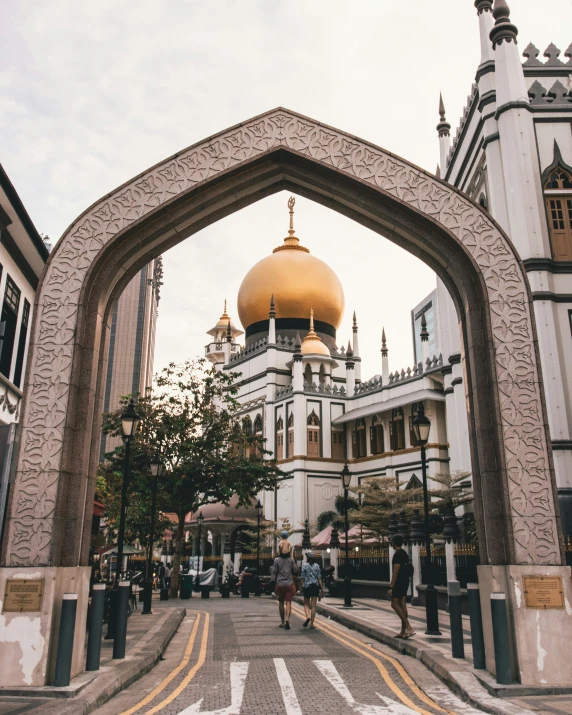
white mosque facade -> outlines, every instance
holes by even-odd
[[[380,372],[372,377],[361,374],[358,325],[354,318],[353,338],[346,347],[336,333],[344,312],[343,288],[333,271],[301,245],[291,224],[287,239],[272,254],[255,265],[243,280],[238,297],[238,313],[245,332],[243,347],[237,341],[242,334],[225,312],[211,332],[205,354],[220,369],[241,373],[238,379],[243,425],[261,433],[286,476],[277,490],[260,495],[266,518],[289,523],[295,528],[333,507],[335,496],[341,492],[340,472],[347,461],[355,484],[370,476],[393,476],[405,486],[421,478],[421,455],[410,424],[417,405],[422,403],[432,425],[427,451],[429,476],[441,471],[471,470],[463,349],[459,318],[446,288],[438,278],[435,291],[412,312],[415,352],[411,366],[394,365],[380,324]],[[541,54],[532,44],[522,49],[506,3],[498,2],[493,13],[493,0],[475,0],[481,44],[481,60],[454,140],[441,99],[438,130],[440,158],[437,174],[488,210],[515,244],[528,275],[534,304],[561,517],[565,537],[572,535],[572,184],[572,44],[563,54],[553,43]],[[430,339],[421,342],[420,332],[427,325]]]

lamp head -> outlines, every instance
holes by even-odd
[[[202,512],[200,512],[196,520],[200,527],[202,525],[204,521],[204,517],[202,514]]]
[[[419,403],[417,414],[412,422],[418,443],[424,446],[428,442],[431,425],[430,421],[425,414],[423,404]]]
[[[263,509],[263,505],[261,503],[259,499],[257,501],[256,507],[255,507],[258,514],[261,514]]]
[[[346,463],[343,468],[342,472],[341,473],[342,484],[344,489],[348,489],[350,485],[351,481],[351,474],[349,470],[348,464]]]
[[[150,466],[151,473],[153,477],[157,478],[163,475],[164,467],[163,463],[155,459]]]
[[[121,416],[122,430],[124,438],[128,439],[132,438],[135,434],[141,421],[140,417],[137,413],[132,399],[131,399],[124,414]]]

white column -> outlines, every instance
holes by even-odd
[[[456,580],[455,555],[454,553],[455,545],[454,541],[448,539],[446,542],[445,547],[446,564],[447,582]]]
[[[486,63],[494,60],[494,54],[491,40],[490,39],[490,33],[493,27],[494,23],[492,12],[492,0],[477,0],[476,5],[479,18],[479,24],[481,51],[481,66]]]
[[[234,573],[237,574],[240,572],[240,568],[241,556],[242,556],[241,552],[235,551],[234,556],[234,561],[233,565]],[[230,554],[229,557],[230,559]]]
[[[338,570],[339,552],[339,548],[330,548],[330,566],[333,566],[335,569],[334,573],[334,577],[337,578],[339,574]]]
[[[411,561],[414,571],[412,581],[412,599],[418,599],[418,593],[417,588],[421,583],[421,546],[420,542],[412,542],[411,547]]]

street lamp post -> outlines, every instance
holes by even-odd
[[[260,561],[260,536],[261,520],[262,516],[263,506],[259,499],[256,504],[257,520],[257,567],[259,568],[261,564]]]
[[[117,619],[117,608],[120,571],[122,567],[125,525],[127,508],[127,492],[129,479],[131,442],[136,433],[141,420],[135,409],[132,398],[125,412],[121,417],[122,431],[125,447],[124,471],[121,496],[120,519],[118,535],[114,584],[110,596],[110,609],[106,639],[114,639]]]
[[[425,594],[426,614],[426,634],[433,635],[440,635],[438,613],[438,594],[433,582],[433,574],[431,552],[431,542],[429,518],[429,503],[427,481],[426,454],[426,446],[428,442],[431,425],[430,421],[425,414],[423,403],[419,403],[417,413],[413,421],[413,427],[416,435],[417,441],[421,448],[422,473],[424,508],[424,524],[427,566],[427,581]]]
[[[153,478],[152,487],[151,520],[150,526],[149,543],[146,571],[145,592],[145,596],[144,605],[142,613],[144,615],[152,614],[151,605],[152,607],[152,589],[153,585],[152,564],[154,536],[156,509],[157,486],[158,480],[163,474],[163,465],[158,459],[151,463],[150,469]]]
[[[198,591],[200,590],[200,585],[199,581],[200,573],[201,546],[201,538],[202,526],[204,521],[204,517],[200,511],[196,520],[199,526],[198,535],[198,544],[197,571],[196,586],[195,590]]]
[[[344,517],[345,539],[345,564],[344,587],[344,608],[352,608],[351,590],[352,586],[351,577],[351,570],[349,554],[349,537],[348,533],[349,529],[348,514],[348,491],[351,481],[351,474],[346,462],[341,473],[342,484],[344,491]]]

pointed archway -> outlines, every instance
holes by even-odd
[[[259,199],[284,189],[295,191],[347,215],[416,254],[442,277],[456,302],[464,337],[477,512],[482,555],[488,564],[561,564],[562,558],[554,496],[554,485],[531,299],[527,279],[512,243],[484,210],[458,191],[408,162],[362,140],[292,112],[279,108],[222,132],[178,153],[111,192],[83,213],[66,232],[49,259],[38,293],[29,357],[20,452],[2,560],[8,566],[70,566],[87,562],[102,395],[102,378],[110,305],[133,275],[150,259],[211,223]]]

